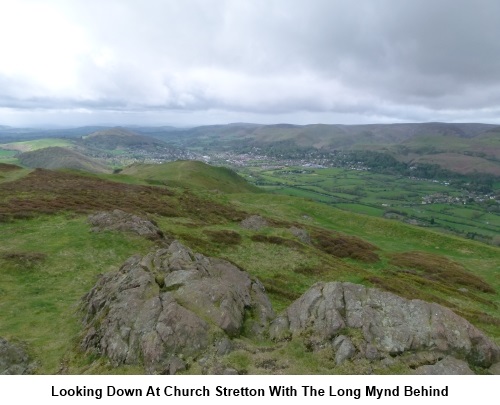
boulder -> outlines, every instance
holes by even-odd
[[[164,233],[154,224],[148,220],[132,214],[116,209],[108,212],[107,211],[99,212],[88,217],[89,223],[93,226],[92,231],[97,232],[108,230],[130,232],[151,240],[157,240],[164,239]]]
[[[18,345],[12,343],[3,338],[0,338],[0,375],[17,375],[28,374],[30,370],[30,363],[28,355],[23,348]]]
[[[407,352],[424,351],[431,351],[453,356],[459,359],[464,359],[471,364],[482,367],[488,367],[500,360],[500,349],[494,342],[467,321],[449,309],[439,305],[418,300],[409,300],[387,292],[350,283],[330,282],[332,283],[317,283],[298,299],[290,305],[288,309],[271,324],[270,331],[271,337],[278,340],[289,335],[293,337],[308,336],[317,346],[336,338],[346,328],[353,328],[361,331],[365,347],[370,346],[370,358],[376,352],[387,355],[394,356]]]
[[[266,330],[269,322],[275,315],[262,285],[234,265],[224,260],[207,257],[192,251],[175,240],[168,248],[159,249],[143,257],[135,256],[128,259],[118,271],[101,276],[94,288],[83,298],[84,326],[83,349],[109,357],[114,364],[143,364],[147,372],[171,374],[186,368],[189,362],[207,351],[226,352],[230,350],[227,343],[221,349],[221,335],[227,338],[239,336],[243,333],[258,337]]]
[[[474,375],[467,362],[455,358],[450,356],[448,356],[443,359],[432,365],[426,365],[416,368],[414,374],[421,375]]]

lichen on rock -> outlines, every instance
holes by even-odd
[[[103,211],[90,215],[88,218],[89,223],[93,226],[92,231],[97,232],[108,230],[120,231],[133,233],[151,240],[160,240],[165,238],[164,233],[151,221],[121,210],[116,209],[112,211]]]
[[[29,374],[33,366],[31,363],[28,355],[24,348],[17,344],[10,342],[4,338],[0,338],[0,375],[16,375]]]
[[[472,365],[486,368],[500,360],[500,349],[495,343],[466,320],[447,308],[440,305],[419,300],[409,300],[391,293],[350,283],[330,282],[332,283],[317,283],[298,299],[289,306],[285,313],[275,319],[270,327],[271,337],[278,341],[288,336],[296,337],[307,336],[313,345],[319,346],[334,339],[346,329],[360,330],[364,341],[363,345],[369,347],[369,358],[376,352],[391,356],[396,356],[408,352],[431,351],[464,359]]]
[[[148,373],[170,373],[179,369],[205,352],[216,349],[216,344],[223,336],[232,337],[239,336],[243,333],[257,337],[266,331],[269,321],[274,318],[274,312],[261,284],[229,262],[195,253],[175,240],[168,248],[159,249],[143,257],[133,256],[126,261],[119,271],[102,276],[92,290],[84,297],[82,307],[85,314],[83,348],[109,357],[114,364],[143,364]]]

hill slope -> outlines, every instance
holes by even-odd
[[[230,169],[225,167],[216,167],[197,161],[176,161],[158,165],[150,165],[138,164],[130,166],[122,171],[123,174],[130,175],[145,180],[151,184],[162,184],[171,186],[198,189],[213,190],[217,190],[226,193],[259,192],[261,190],[250,184],[244,179]]]
[[[61,147],[48,147],[50,148],[45,148],[23,153],[18,156],[19,162],[23,165],[32,168],[59,169],[63,168],[68,169],[80,170],[95,173],[105,173],[110,172],[109,168],[103,164],[95,160],[69,149]]]
[[[124,128],[116,127],[117,128],[104,129],[82,137],[82,142],[85,146],[94,148],[112,150],[124,148],[124,149],[131,148],[145,148],[166,147],[167,145],[158,139],[147,136],[137,134]]]
[[[92,175],[43,170],[35,170],[22,178],[0,184],[0,207],[2,226],[0,237],[0,283],[2,290],[0,337],[25,341],[39,364],[39,374],[82,373],[100,374],[145,372],[127,365],[114,368],[107,360],[96,360],[96,355],[82,353],[77,341],[82,332],[81,315],[74,310],[96,282],[98,275],[120,268],[126,259],[137,254],[145,256],[155,243],[133,235],[114,231],[92,232],[85,214],[98,211],[117,209],[153,218],[164,233],[205,255],[226,259],[260,280],[277,312],[285,309],[317,282],[346,281],[380,288],[410,299],[416,298],[441,304],[463,316],[498,342],[500,338],[500,319],[498,313],[500,282],[495,273],[500,257],[498,248],[387,220],[349,213],[304,199],[260,193],[233,194],[209,193],[206,187],[192,187],[191,191],[170,190],[165,187],[143,186],[117,183]],[[223,361],[225,366],[241,371],[265,373],[280,372],[279,366],[288,364],[286,372],[303,374],[332,373],[331,352],[315,351],[298,341],[292,341],[287,350],[280,350],[268,363],[259,357],[270,343],[261,341],[253,347],[251,340],[237,342]],[[202,173],[192,173],[186,178],[201,179],[211,167],[194,162],[177,162],[173,165],[178,175],[199,169]],[[242,226],[254,214],[262,215],[258,227]],[[156,289],[167,288],[160,280],[150,283]],[[357,369],[345,367],[334,372],[356,373]],[[259,364],[277,365],[270,369]],[[176,184],[188,181],[181,177]],[[393,368],[385,372],[402,372]],[[191,372],[198,372],[194,363]],[[142,165],[135,172],[140,175]]]

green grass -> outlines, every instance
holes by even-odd
[[[16,156],[19,152],[11,150],[9,150],[1,149],[1,145],[0,148],[0,163],[13,164],[18,164],[18,160]]]
[[[119,176],[124,175],[143,180],[152,185],[164,185],[174,187],[201,189],[227,193],[254,192],[260,192],[258,188],[251,185],[233,171],[224,167],[216,167],[195,161],[178,161],[157,165],[152,165],[138,164],[127,167]]]
[[[6,170],[1,168],[5,166],[0,163],[0,184],[5,183],[6,183],[17,180],[27,175],[31,170],[29,169],[24,169],[18,166],[6,166],[10,169]],[[16,167],[16,169],[12,170],[11,167]]]
[[[17,152],[12,150],[8,150],[2,149],[0,147],[0,159],[2,160],[5,158],[10,158],[16,155],[17,153]]]
[[[0,184],[0,202],[15,213],[21,201],[27,200],[24,209],[32,209],[32,218],[0,223],[0,337],[27,342],[31,354],[39,363],[38,373],[51,374],[60,371],[67,373],[142,373],[139,367],[112,368],[105,360],[86,356],[77,350],[80,329],[78,306],[81,298],[94,284],[98,275],[118,268],[126,258],[135,253],[144,254],[151,246],[151,242],[120,233],[91,233],[84,216],[77,213],[84,208],[90,212],[104,206],[108,209],[124,207],[131,211],[153,217],[164,232],[203,254],[226,258],[262,281],[277,313],[282,311],[317,281],[350,281],[395,292],[408,298],[418,298],[441,303],[450,307],[500,342],[500,278],[500,248],[383,218],[350,212],[304,198],[265,193],[213,193],[210,188],[195,187],[189,193],[180,188],[148,187],[133,184],[144,182],[132,174],[95,176],[64,172],[37,171],[23,178]],[[344,369],[332,369],[329,353],[310,353],[298,342],[260,353],[253,342],[241,342],[227,362],[247,373],[346,373]],[[253,213],[267,217],[269,226],[257,231],[241,228],[240,221]],[[346,242],[347,250],[373,252],[372,260],[364,260],[362,255],[336,255],[335,240]],[[307,230],[313,243],[303,243],[289,230],[293,226]],[[448,273],[439,274],[437,281],[429,282],[428,275],[445,266]],[[40,216],[39,210],[53,208],[52,215]],[[468,209],[460,207],[455,214],[471,214]],[[259,354],[251,361],[248,351],[256,350]],[[15,204],[8,204],[14,194],[20,200]],[[110,183],[115,178],[121,179],[123,183]],[[412,271],[403,272],[400,264]],[[458,288],[468,288],[465,294]]]
[[[53,374],[58,372],[62,359],[74,350],[77,343],[75,339],[79,332],[81,315],[78,311],[78,305],[81,298],[95,283],[98,275],[118,268],[126,258],[134,252],[145,252],[151,243],[142,239],[118,233],[91,233],[90,228],[83,217],[55,216],[57,217],[42,217],[28,221],[18,221],[2,225],[2,241],[0,249],[0,311],[2,315],[0,326],[0,336],[26,342],[30,348],[30,354],[38,360],[38,372],[44,374]],[[30,263],[21,259],[11,258],[12,254],[25,255],[33,252],[43,255],[44,259]]]

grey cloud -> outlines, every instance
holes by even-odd
[[[432,120],[436,118],[484,117],[493,121],[500,105],[500,3],[496,0],[431,0],[409,1],[387,0],[311,0],[255,0],[250,2],[197,0],[176,1],[84,0],[72,2],[47,1],[49,5],[56,7],[84,32],[89,43],[87,52],[80,56],[77,64],[75,89],[64,93],[48,90],[42,95],[43,85],[27,77],[2,76],[0,63],[0,102],[3,107],[20,108],[86,108],[91,110],[145,112],[151,111],[180,112],[226,111],[228,117],[236,114],[289,116],[322,117],[325,121],[351,114],[359,120]]]

